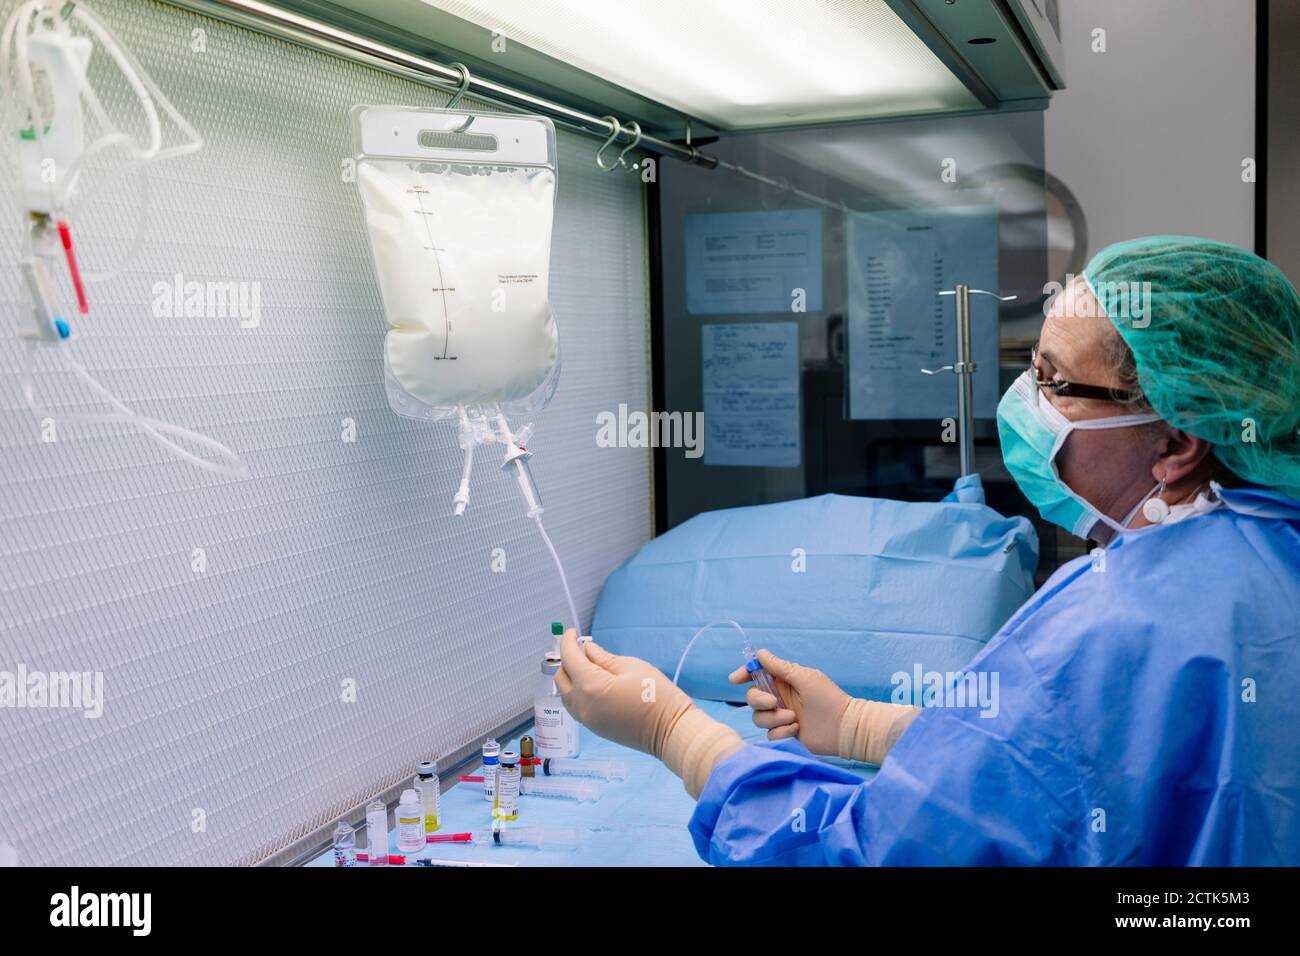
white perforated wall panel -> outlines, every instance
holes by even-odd
[[[144,0],[95,0],[92,4],[207,139],[202,153],[161,163],[150,176],[147,229],[141,251],[118,278],[94,287],[75,353],[91,372],[137,410],[208,433],[242,454],[252,471],[249,480],[219,480],[178,461],[128,427],[63,427],[50,442],[22,402],[14,328],[26,300],[15,271],[20,225],[7,153],[0,216],[0,672],[103,672],[103,716],[47,707],[0,707],[0,836],[29,864],[220,864],[256,862],[409,775],[418,759],[449,752],[526,710],[551,620],[565,617],[564,600],[542,542],[492,452],[478,456],[470,514],[458,520],[449,514],[461,462],[451,428],[399,419],[387,408],[382,379],[382,317],[355,185],[345,180],[349,109],[358,102],[442,106],[444,94],[312,51]],[[649,464],[645,451],[596,448],[596,413],[647,401],[646,303],[641,191],[638,177],[596,170],[593,141],[562,130],[551,293],[560,328],[563,367],[557,398],[538,418],[534,465],[548,523],[587,621],[604,576],[649,537]],[[92,182],[75,222],[85,268],[107,267],[128,244],[140,209],[138,176]],[[260,321],[244,329],[239,316],[157,317],[154,286],[180,275],[189,280],[252,283],[260,292]],[[85,403],[81,387],[44,363],[37,383],[52,402]],[[344,701],[347,681],[355,681],[356,702]]]

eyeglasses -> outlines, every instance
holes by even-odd
[[[1049,390],[1059,397],[1083,398],[1114,402],[1130,402],[1140,398],[1140,393],[1134,391],[1103,386],[1045,380],[1038,378],[1037,366],[1038,348],[1036,344],[1031,351],[1031,369],[1035,374],[1036,383],[1041,389]]]

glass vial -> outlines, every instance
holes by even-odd
[[[484,744],[482,750],[482,759],[483,765],[482,772],[483,778],[484,796],[487,801],[495,802],[495,791],[497,772],[499,764],[500,744],[493,738],[489,738]]]
[[[436,761],[426,760],[419,764],[414,782],[415,789],[420,792],[423,805],[425,833],[435,833],[440,827],[440,783],[438,778]]]
[[[340,822],[334,831],[333,844],[334,866],[339,867],[356,867],[356,837],[354,828],[344,822]]]
[[[375,800],[367,808],[367,844],[368,866],[387,866],[389,851],[387,815],[385,804],[379,800]]]
[[[500,765],[497,773],[496,794],[494,803],[493,818],[500,820],[513,820],[518,818],[521,773],[518,765],[519,755],[512,751],[505,751],[500,756]]]
[[[522,736],[520,743],[520,764],[522,777],[533,778],[535,771],[535,756],[534,741],[531,736]]]

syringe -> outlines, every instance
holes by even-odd
[[[625,765],[616,761],[567,758],[543,758],[540,763],[545,776],[584,777],[598,778],[607,781],[622,781],[627,779],[627,770]]]
[[[483,829],[474,831],[474,844],[479,845],[502,846],[531,846],[539,849],[546,848],[572,849],[578,846],[581,841],[580,829],[568,827],[543,827],[535,826],[495,826],[490,829]]]
[[[521,779],[521,794],[568,799],[584,802],[594,802],[600,798],[602,791],[601,787],[591,780],[579,779],[562,779],[550,778],[540,779],[535,777]]]
[[[746,636],[743,651],[746,669],[749,673],[751,680],[757,687],[775,698],[779,709],[784,709],[785,705],[770,675],[763,667]]]
[[[446,868],[507,867],[518,866],[512,863],[495,863],[479,861],[461,861],[448,859],[426,858],[415,858],[409,862],[419,866]]]
[[[593,802],[599,799],[602,792],[600,786],[593,781],[587,779],[533,778],[523,777],[520,782],[520,791],[522,795],[568,799],[583,802]],[[462,775],[459,779],[463,782],[482,782],[482,777],[477,775]]]

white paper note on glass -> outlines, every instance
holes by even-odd
[[[798,324],[793,321],[755,324],[707,324],[703,326],[702,371],[705,428],[704,461],[706,465],[778,467],[798,467],[800,463],[800,376]]]
[[[849,417],[856,419],[940,419],[957,416],[956,378],[951,372],[927,376],[919,370],[953,364],[956,360],[954,297],[937,294],[962,282],[972,288],[998,291],[997,209],[977,207],[946,210],[903,210],[848,214],[848,313]],[[998,316],[996,300],[983,296],[971,296],[972,356],[978,368],[973,380],[974,413],[978,417],[994,417],[998,400]]]
[[[747,212],[691,214],[686,217],[685,236],[687,307],[691,315],[778,313],[790,313],[800,290],[804,312],[819,312],[822,308],[822,216],[819,208]]]

